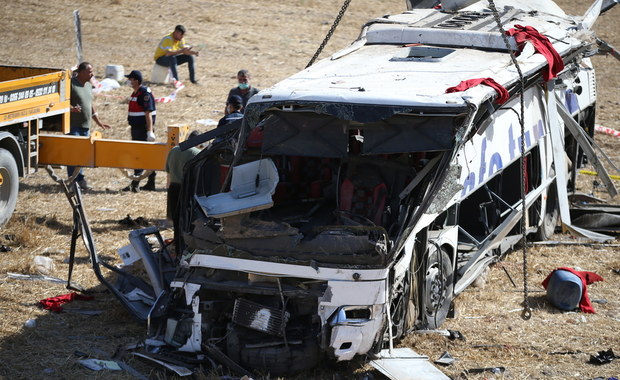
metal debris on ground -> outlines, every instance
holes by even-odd
[[[119,371],[123,369],[115,361],[107,360],[103,360],[91,358],[92,359],[84,359],[77,361],[82,365],[87,368],[96,371],[106,370]]]
[[[456,359],[450,355],[446,350],[438,359],[434,361],[436,364],[440,364],[446,366],[448,366],[452,364],[456,361]]]
[[[151,361],[164,367],[169,370],[174,372],[180,376],[188,376],[194,374],[191,370],[185,367],[164,362],[164,361],[156,359],[148,355],[136,352],[133,352],[132,355]]]
[[[459,340],[466,341],[465,337],[463,335],[460,331],[456,330],[448,330],[449,334],[449,339],[452,340]]]
[[[67,281],[59,278],[43,275],[21,274],[17,273],[7,272],[7,277],[11,279],[24,280],[35,280],[46,281],[54,283],[65,284]],[[75,287],[81,287],[80,285],[72,282],[71,285]]]
[[[477,368],[467,369],[463,371],[463,375],[474,374],[479,374],[483,373],[488,372],[495,374],[501,374],[505,372],[506,371],[505,367],[493,367]]]
[[[393,380],[441,380],[449,378],[429,362],[427,356],[418,354],[409,348],[398,348],[394,349],[383,349],[379,354],[378,359],[372,360],[370,364],[389,378]]]

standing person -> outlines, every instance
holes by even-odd
[[[154,98],[149,87],[142,86],[142,76],[141,72],[137,70],[133,70],[130,74],[126,75],[133,90],[129,101],[128,112],[128,122],[131,127],[131,134],[132,140],[139,141],[155,141],[154,127],[156,116],[156,110]],[[155,191],[155,179],[156,173],[154,170],[149,176],[145,186],[139,188],[139,180],[133,180],[129,186],[123,188],[123,191],[128,191],[137,192],[141,190]],[[136,169],[133,174],[137,176],[143,174],[143,169]]]
[[[198,84],[195,75],[194,56],[198,56],[199,52],[194,50],[191,46],[187,45],[184,39],[186,28],[182,25],[177,25],[173,32],[163,37],[156,49],[154,56],[155,62],[162,66],[169,67],[172,73],[173,80],[179,80],[177,69],[177,65],[187,63],[188,65],[190,80],[193,84]]]
[[[237,77],[238,85],[229,91],[228,98],[229,98],[233,95],[241,96],[242,100],[242,106],[245,108],[249,99],[261,90],[251,86],[250,82],[251,76],[248,70],[243,69],[237,72]]]
[[[185,164],[198,154],[201,150],[197,147],[193,147],[183,151],[182,151],[178,145],[171,149],[167,157],[166,164],[166,172],[168,173],[167,208],[167,219],[172,221],[175,233],[178,231],[178,205],[181,187],[183,180],[183,172]],[[199,135],[198,131],[192,131],[188,136],[187,140]]]
[[[78,136],[89,136],[91,127],[91,118],[96,124],[105,129],[109,129],[110,126],[101,122],[94,108],[92,86],[90,81],[94,74],[92,65],[88,62],[81,62],[78,66],[74,76],[71,78],[70,111],[70,130],[69,135]],[[82,168],[76,176],[76,180],[81,189],[85,191],[93,189],[88,184],[83,174]],[[74,173],[75,167],[67,166],[67,173],[70,178]]]

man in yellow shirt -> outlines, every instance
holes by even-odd
[[[163,37],[156,49],[154,56],[156,63],[162,66],[169,67],[173,77],[173,80],[178,80],[179,78],[177,70],[177,65],[187,63],[189,71],[190,81],[196,85],[198,83],[195,77],[194,60],[194,56],[198,56],[199,52],[195,50],[185,42],[184,37],[187,29],[182,25],[177,25],[173,32]]]

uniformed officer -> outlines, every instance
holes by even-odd
[[[154,97],[149,88],[142,85],[142,76],[141,72],[137,70],[133,70],[130,74],[126,75],[134,91],[131,95],[128,108],[128,122],[131,127],[131,134],[132,140],[141,141],[155,141],[154,127],[156,116],[156,110]],[[139,181],[134,180],[131,184],[122,190],[127,191],[137,192],[141,190],[155,191],[155,179],[156,173],[154,170],[149,176],[145,186],[139,188]],[[133,174],[137,176],[143,174],[143,169],[136,169]]]

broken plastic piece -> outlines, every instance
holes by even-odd
[[[446,350],[440,357],[439,359],[435,360],[435,363],[443,365],[448,366],[452,364],[456,361],[456,359],[450,355]]]
[[[505,372],[505,367],[487,367],[483,368],[477,368],[467,369],[463,371],[463,374],[481,374],[479,373],[489,372],[495,374],[500,374]]]
[[[466,341],[465,337],[464,337],[460,331],[454,330],[448,330],[449,334],[450,334],[449,337],[450,340],[459,340]]]
[[[620,358],[620,356],[615,355],[611,348],[610,350],[603,351],[599,351],[597,355],[596,356],[592,355],[591,355],[589,360],[588,363],[598,365],[607,364],[613,361],[613,359]]]
[[[188,376],[193,373],[190,369],[181,366],[168,363],[162,361],[141,353],[135,352],[131,354],[148,360],[158,364],[174,372],[180,376]]]

